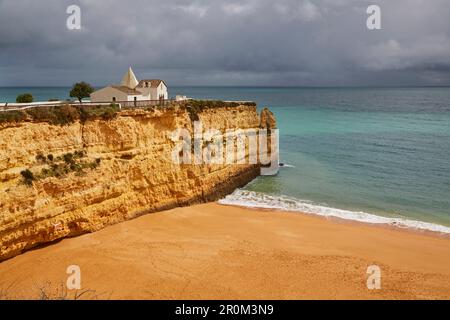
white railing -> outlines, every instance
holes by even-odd
[[[121,101],[95,102],[87,101],[81,103],[77,101],[60,101],[46,102],[24,103],[15,103],[7,104],[0,105],[0,111],[18,111],[27,109],[31,108],[42,107],[52,107],[64,105],[81,106],[79,107],[88,106],[101,106],[115,104],[122,108],[134,108],[150,106],[164,106],[176,101],[175,99],[163,99],[159,100],[148,100],[126,101]]]

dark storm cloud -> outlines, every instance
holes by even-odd
[[[217,84],[232,85],[444,85],[450,85],[450,0],[423,1],[419,0],[376,1],[354,0],[288,0],[284,1],[252,0],[229,1],[199,0],[144,1],[100,0],[93,1],[27,0],[0,0],[0,85],[66,85],[81,79],[100,85],[118,81],[128,66],[133,66],[138,77],[160,77],[175,85]],[[366,10],[369,4],[379,4],[382,10],[382,31],[369,31],[366,27]],[[80,5],[82,15],[82,30],[69,31],[66,27],[66,7],[71,4]]]

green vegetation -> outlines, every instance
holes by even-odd
[[[252,102],[226,102],[218,100],[189,100],[182,103],[185,107],[189,114],[191,121],[198,121],[199,119],[198,113],[200,113],[206,109],[217,108],[236,107],[241,105],[246,106],[256,106],[256,103]]]
[[[34,180],[35,180],[34,174],[28,169],[24,170],[19,173],[22,175],[23,180],[26,185],[30,186],[32,185]]]
[[[35,157],[36,161],[37,161],[41,163],[45,163],[47,160],[47,158],[42,154],[40,153]]]
[[[93,160],[87,159],[87,153],[83,150],[78,150],[72,153],[67,153],[55,158],[52,154],[45,155],[41,153],[37,154],[35,158],[38,163],[44,166],[39,174],[35,175],[28,169],[21,172],[23,178],[23,182],[30,187],[34,181],[51,177],[61,178],[70,173],[73,172],[80,176],[86,174],[85,170],[88,169],[92,170],[98,167],[101,163],[101,159],[98,158]]]
[[[33,97],[31,93],[24,93],[26,94],[21,94],[17,96],[16,101],[18,103],[29,103],[33,102]]]
[[[22,111],[6,111],[4,112],[0,112],[0,123],[13,123],[22,121],[26,119],[27,117],[26,113]]]
[[[45,106],[26,109],[18,111],[6,111],[0,112],[0,123],[11,123],[23,121],[27,119],[36,122],[47,122],[54,125],[67,125],[73,123],[78,120],[84,122],[95,119],[111,120],[115,118],[120,109],[117,104],[92,106],[74,106],[67,104],[46,107]]]
[[[31,118],[33,121],[40,122],[48,122],[52,124],[59,125],[64,125],[72,123],[79,119],[80,117],[78,108],[70,105],[60,105],[62,106],[46,107],[40,107],[32,108],[24,110]]]
[[[104,106],[104,105],[84,107],[80,108],[80,119],[82,122],[86,122],[90,119],[100,118],[104,120],[111,120],[115,118],[120,110],[119,105],[113,103],[108,106]]]
[[[58,106],[54,107],[53,112],[54,110],[55,120],[52,122],[55,124],[64,125],[72,123],[79,119],[79,109],[70,105],[61,105],[63,106]]]
[[[83,98],[88,98],[93,91],[94,93],[94,88],[89,84],[85,82],[81,82],[79,83],[75,83],[72,88],[70,92],[70,97],[74,97],[78,99],[81,104]]]
[[[187,106],[189,106],[195,110],[201,111],[205,109],[212,108],[232,107],[236,107],[241,105],[248,106],[256,106],[256,103],[252,102],[226,102],[218,100],[189,100],[185,102],[182,102]]]
[[[77,105],[63,104],[55,106],[42,106],[15,111],[4,111],[0,112],[0,123],[13,123],[27,120],[37,122],[47,122],[54,125],[65,125],[73,123],[78,120],[84,123],[90,120],[101,119],[106,121],[114,119],[121,109],[118,104],[112,103],[109,105]],[[207,100],[187,100],[189,101],[175,102],[175,101],[165,106],[146,106],[139,109],[149,112],[154,112],[158,110],[172,111],[179,107],[185,108],[193,122],[199,120],[198,114],[207,109],[229,107],[236,107],[240,105],[249,106],[257,106],[252,102],[230,102]],[[123,107],[124,110],[135,110],[136,108]]]

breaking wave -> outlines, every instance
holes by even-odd
[[[238,189],[218,202],[221,204],[232,205],[253,208],[269,209],[295,212],[299,212],[327,217],[332,217],[361,222],[375,224],[384,224],[402,228],[406,228],[444,233],[450,234],[450,228],[448,227],[432,223],[400,218],[385,217],[368,213],[345,210],[318,205],[311,202],[297,199],[285,196],[275,196],[257,192]]]

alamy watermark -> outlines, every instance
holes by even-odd
[[[69,15],[66,21],[66,25],[67,29],[72,30],[80,30],[81,28],[81,10],[79,6],[77,5],[71,5],[67,7],[66,12]]]
[[[369,30],[379,30],[382,28],[381,25],[381,10],[380,6],[376,5],[370,5],[367,9],[366,11],[369,16],[366,21],[366,25]]]
[[[67,289],[72,290],[80,290],[81,288],[81,270],[79,266],[77,265],[71,265],[67,267],[66,272],[69,275],[67,279],[66,284]]]
[[[66,24],[67,29],[72,30],[81,30],[81,8],[77,5],[70,5],[66,8],[66,12],[69,16],[67,17]],[[379,30],[382,28],[381,23],[381,9],[379,5],[373,5],[368,6],[366,12],[369,16],[366,21],[366,25],[369,30]]]
[[[371,290],[380,290],[381,288],[381,270],[379,266],[375,265],[369,265],[366,272],[369,276],[366,283],[368,289]]]
[[[279,147],[279,129],[263,129],[259,128],[245,129],[227,129],[224,133],[216,129],[203,130],[203,125],[201,121],[195,121],[193,127],[193,133],[184,128],[180,128],[174,131],[169,135],[175,146],[172,151],[172,161],[176,164],[194,164],[198,165],[203,164],[261,164],[261,175],[270,174],[278,169]]]

